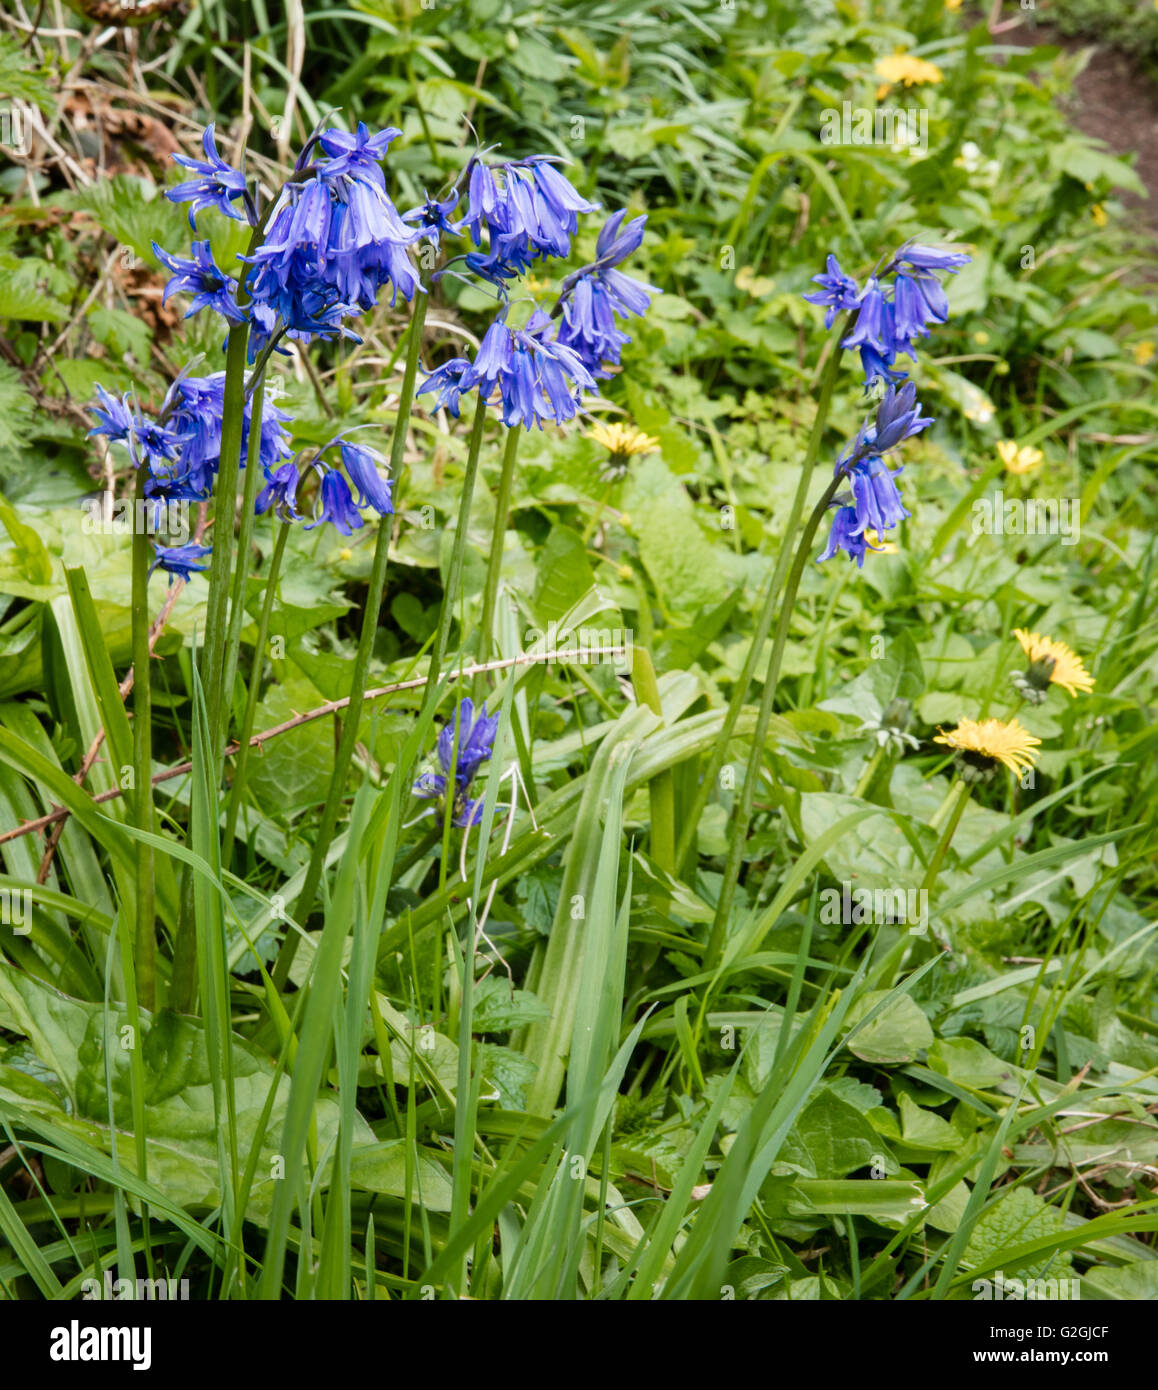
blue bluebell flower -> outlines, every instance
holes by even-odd
[[[328,158],[319,165],[323,175],[329,180],[344,176],[377,182],[384,189],[384,178],[380,166],[388,151],[389,145],[403,133],[399,128],[389,127],[372,134],[364,122],[359,122],[355,134],[350,134],[338,128],[329,128],[318,133],[317,142]]]
[[[392,485],[389,478],[383,478],[377,469],[379,464],[386,465],[386,460],[378,451],[338,437],[325,446],[327,450],[337,446],[346,474],[353,485],[358,506],[370,506],[381,515],[391,514],[394,510],[391,491]]]
[[[592,373],[605,378],[608,374],[602,364],[618,365],[622,348],[631,338],[616,326],[616,316],[642,316],[650,306],[651,298],[658,290],[623,273],[616,267],[641,244],[647,219],[644,214],[623,226],[626,210],[620,210],[608,218],[598,237],[594,262],[567,276],[562,283],[556,313],[563,316],[558,338],[561,343],[575,350]]]
[[[161,477],[171,472],[180,456],[187,439],[187,432],[182,422],[162,422],[145,415],[132,401],[128,393],[119,401],[112,397],[98,384],[96,390],[99,404],[89,408],[99,423],[89,431],[89,436],[104,435],[112,442],[125,444],[134,469],[144,467],[151,473]]]
[[[947,321],[949,304],[943,288],[933,271],[955,273],[971,259],[965,253],[911,245],[902,248],[858,293],[855,280],[844,274],[834,255],[827,256],[827,273],[812,277],[823,289],[803,295],[807,301],[826,307],[826,327],[831,327],[839,311],[857,311],[851,332],[842,340],[842,348],[859,350],[867,392],[875,393],[904,379],[906,372],[895,365],[899,356],[916,357],[915,340],[929,336],[931,323]]]
[[[399,290],[407,300],[419,289],[419,280],[405,248],[424,235],[423,229],[405,225],[385,190],[384,177],[377,161],[387,142],[368,136],[359,143],[352,137],[343,137],[352,144],[334,160],[318,162],[313,178],[285,185],[272,212],[265,240],[249,260],[254,269],[247,286],[255,304],[254,324],[267,339],[273,329],[271,310],[291,338],[357,337],[344,323],[345,318],[373,309],[381,289],[390,285],[393,302]],[[320,138],[323,149],[335,144],[328,131]]]
[[[463,377],[472,365],[467,358],[458,357],[449,360],[433,370],[415,394],[421,395],[430,391],[437,391],[437,395],[431,407],[433,412],[445,407],[456,420],[460,415],[460,397],[463,390]]]
[[[195,228],[195,214],[205,207],[214,207],[235,220],[247,220],[247,216],[232,206],[237,199],[245,199],[247,215],[252,211],[248,196],[245,176],[221,158],[215,145],[214,124],[210,123],[204,131],[202,143],[205,159],[200,160],[178,153],[173,156],[175,162],[198,176],[183,182],[166,191],[165,195],[168,200],[178,204],[186,202],[190,203],[188,215],[190,227]]]
[[[901,249],[893,259],[926,271],[943,270],[953,274],[959,273],[960,268],[969,263],[971,258],[968,254],[948,249],[930,247],[914,244],[909,244]]]
[[[355,309],[344,303],[324,275],[334,203],[330,190],[319,176],[303,182],[285,185],[271,214],[265,239],[252,257],[241,258],[254,267],[246,282],[255,305],[268,307],[291,336],[332,338],[341,334],[343,318]],[[258,329],[266,334],[271,326],[268,319],[256,321]]]
[[[895,479],[903,469],[890,470],[882,456],[935,422],[930,418],[922,416],[914,383],[908,382],[899,389],[891,385],[878,405],[873,422],[863,424],[851,445],[840,455],[834,468],[834,478],[847,478],[852,487],[852,507],[843,495],[831,504],[838,509],[833,521],[828,546],[820,560],[830,558],[837,549],[845,549],[860,567],[865,554],[864,535],[869,529],[880,536],[910,515],[904,506]]]
[[[874,454],[884,454],[933,423],[933,418],[921,416],[921,408],[916,399],[916,387],[912,382],[908,382],[898,390],[895,386],[889,386],[877,407],[873,423],[866,421],[861,427],[854,441],[839,457],[834,469],[834,476],[849,472],[853,465]]]
[[[462,376],[462,391],[473,391],[476,385],[482,387],[482,399],[487,400],[502,376],[510,370],[510,354],[512,350],[512,341],[505,314],[497,314],[484,335],[472,362]]]
[[[98,404],[90,408],[99,422],[90,433],[106,435],[111,441],[125,443],[134,467],[147,469],[146,494],[174,499],[205,500],[210,494],[219,465],[224,404],[224,372],[197,378],[184,371],[170,386],[158,418],[152,419],[131,404],[128,396],[118,402],[100,387],[96,388]],[[291,454],[285,427],[291,418],[267,399],[262,413],[259,462],[267,474]],[[252,399],[247,397],[243,409],[241,463],[245,467],[252,414]]]
[[[230,324],[239,324],[245,321],[245,315],[238,307],[236,300],[237,280],[223,271],[216,265],[208,240],[194,240],[192,244],[193,258],[183,258],[168,254],[156,242],[152,243],[154,252],[163,265],[172,272],[172,278],[167,283],[161,300],[164,304],[176,292],[186,292],[193,295],[193,300],[184,317],[189,318],[203,308],[210,308],[221,314]]]
[[[855,560],[858,568],[863,568],[864,559],[868,549],[879,549],[869,545],[863,529],[859,524],[857,512],[852,506],[841,506],[835,511],[826,548],[819,558],[820,562],[831,558],[840,550],[845,551],[851,560]]]
[[[860,345],[859,351],[865,380],[866,392],[873,390],[879,382],[883,387],[905,380],[906,372],[894,366],[896,353],[892,346],[886,356],[870,343]]]
[[[475,245],[481,245],[481,233],[489,224],[489,220],[494,214],[500,200],[500,188],[491,169],[480,156],[475,155],[468,165],[467,178],[468,211],[454,228],[455,232],[460,233],[464,230],[469,230]]]
[[[282,520],[302,520],[296,506],[296,497],[300,480],[297,466],[292,459],[277,467],[265,470],[266,484],[255,499],[255,514],[262,515],[271,510]]]
[[[830,253],[826,260],[826,273],[813,276],[812,280],[822,286],[821,290],[804,294],[803,298],[810,303],[826,307],[825,328],[830,330],[839,312],[856,309],[859,301],[860,293],[857,281],[843,272],[836,256]]]
[[[496,246],[486,252],[478,251],[467,252],[463,259],[467,266],[475,275],[493,285],[505,294],[508,282],[526,273],[530,266],[528,258],[519,254],[511,255],[504,254],[501,248]]]
[[[135,468],[144,467],[155,476],[164,476],[172,472],[181,454],[187,437],[180,421],[174,421],[172,426],[162,424],[142,414],[138,419],[129,443],[129,453]]]
[[[512,336],[505,320],[505,314],[500,313],[492,322],[484,335],[473,361],[461,375],[460,390],[468,391],[480,385],[483,399],[488,399],[503,375],[510,371],[512,348]]]
[[[154,542],[155,558],[149,568],[150,576],[158,567],[170,574],[170,586],[174,577],[179,577],[187,582],[191,580],[193,573],[204,572],[208,567],[208,560],[212,552],[211,548],[194,543],[173,547],[165,547]]]
[[[883,454],[905,440],[920,432],[935,422],[933,418],[921,416],[921,407],[916,398],[916,387],[914,383],[908,382],[898,390],[894,388],[889,389],[877,408],[875,424],[870,441],[875,452]]]
[[[531,157],[523,162],[530,168],[538,198],[550,208],[558,222],[569,236],[576,233],[578,225],[577,216],[599,210],[600,204],[589,200],[582,196],[556,166],[563,161],[559,156],[539,155]]]
[[[894,282],[894,338],[897,343],[904,342],[910,349],[908,355],[916,356],[911,350],[912,338],[930,336],[929,321],[944,323],[948,317],[948,301],[940,282],[931,274],[911,274],[897,273]]]
[[[305,529],[311,529],[325,522],[331,522],[341,534],[349,536],[353,530],[360,529],[364,522],[354,503],[349,487],[345,479],[336,469],[325,469],[322,476],[317,508],[314,521],[307,524]]]
[[[422,204],[402,214],[402,221],[409,224],[415,224],[420,228],[428,240],[438,246],[441,233],[454,233],[455,229],[451,219],[451,214],[458,204],[459,194],[458,189],[452,189],[447,197],[441,201],[427,196]]]
[[[128,445],[136,423],[136,417],[130,404],[128,395],[121,399],[113,398],[98,384],[95,389],[99,404],[89,407],[89,413],[96,417],[98,424],[88,431],[88,437],[100,435],[106,436],[110,443],[119,442]]]
[[[460,367],[461,358],[433,372],[421,390],[439,389],[438,404],[452,400],[457,414],[461,393],[477,388],[483,401],[489,403],[496,389],[500,398],[504,424],[540,427],[548,416],[560,424],[581,412],[583,393],[597,391],[597,384],[581,355],[554,335],[552,321],[537,308],[523,328],[511,330],[505,320],[505,309],[491,322],[472,363]]]
[[[593,375],[604,378],[611,375],[606,365],[619,366],[622,350],[631,340],[630,336],[617,326],[613,301],[604,286],[595,277],[584,277],[576,283],[563,306],[559,335],[559,340],[579,353]]]
[[[327,247],[327,278],[332,278],[338,297],[365,310],[373,309],[379,289],[390,285],[392,304],[399,290],[408,302],[419,287],[418,277],[404,249],[423,235],[422,229],[412,229],[404,223],[385,191],[372,182],[347,179],[335,190],[336,198]]]
[[[580,354],[553,335],[551,321],[543,312],[536,311],[525,327],[514,335],[511,376],[508,380],[509,391],[503,393],[504,421],[508,426],[517,423],[540,426],[549,413],[558,424],[573,418],[583,409],[582,395],[586,392],[597,393],[598,385]],[[535,400],[526,388],[527,378],[533,371],[540,394]]]
[[[826,274],[813,277],[823,289],[804,296],[809,302],[827,306],[826,325],[830,327],[838,312],[855,310],[856,318],[841,347],[859,350],[867,389],[875,394],[878,402],[874,420],[863,424],[856,437],[837,459],[833,478],[849,480],[853,496],[839,495],[831,504],[836,510],[823,560],[844,549],[860,568],[869,547],[864,538],[869,531],[881,536],[909,516],[895,480],[903,470],[889,468],[884,456],[934,422],[923,415],[912,382],[897,387],[906,374],[894,365],[898,356],[916,357],[915,340],[930,335],[930,323],[947,321],[948,299],[934,271],[956,272],[971,259],[964,253],[908,244],[902,248],[878,275],[871,276],[858,296],[855,281],[844,275],[834,256],[828,257]]]
[[[199,480],[207,496],[219,466],[224,402],[225,373],[221,372],[204,377],[182,376],[174,383],[167,395],[163,412],[182,435],[181,462],[183,471]],[[292,418],[267,398],[262,411],[258,462],[267,473],[278,466],[291,452],[284,427]],[[241,465],[246,464],[252,415],[252,397],[247,395],[243,409]]]
[[[846,350],[868,344],[887,358],[895,352],[891,306],[886,298],[876,277],[870,277],[859,303],[857,317],[849,334],[841,343]]]
[[[485,701],[476,718],[472,700],[466,696],[459,704],[451,721],[440,731],[435,750],[441,772],[424,772],[413,785],[413,793],[420,798],[444,798],[452,780],[454,784],[453,807],[453,823],[462,829],[478,822],[481,816],[483,798],[471,798],[468,791],[483,763],[491,758],[500,716],[487,716]],[[456,736],[458,745],[456,758],[455,751]]]
[[[552,337],[551,321],[537,309],[524,328],[513,333],[509,370],[500,378],[499,389],[502,400],[504,422],[508,427],[517,424],[540,427],[549,415],[559,424],[572,419],[582,410],[583,392],[598,392],[597,383],[580,356],[574,349]]]
[[[599,205],[582,197],[555,165],[561,161],[556,156],[535,156],[490,167],[477,155],[471,162],[468,178],[468,212],[455,226],[456,232],[469,231],[475,246],[481,246],[483,229],[488,233],[492,274],[504,265],[523,273],[534,260],[549,256],[564,257],[570,255],[570,238],[576,233],[578,214],[597,210]]]
[[[854,464],[848,474],[853,492],[857,531],[873,530],[880,536],[910,516],[902,501],[900,492],[894,480],[904,470],[900,467],[892,471],[879,455],[871,455]]]

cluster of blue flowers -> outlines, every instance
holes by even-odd
[[[207,308],[231,328],[247,326],[248,361],[254,370],[247,391],[283,339],[358,339],[348,322],[372,310],[384,289],[409,301],[422,289],[409,249],[422,240],[441,250],[445,236],[462,237],[472,249],[452,258],[440,275],[459,262],[503,301],[473,360],[455,358],[429,373],[421,389],[458,417],[461,395],[477,388],[484,403],[497,396],[505,425],[541,426],[547,417],[559,424],[576,417],[630,340],[616,319],[645,313],[655,290],[615,268],[642,243],[646,217],[611,216],[598,238],[595,261],[566,277],[550,314],[536,306],[512,324],[510,286],[539,261],[570,256],[579,216],[599,210],[560,173],[558,157],[544,155],[492,165],[474,154],[447,195],[400,214],[388,194],[382,164],[399,129],[370,130],[361,122],[353,134],[334,128],[319,129],[305,144],[291,177],[262,217],[245,174],[220,157],[212,124],[203,132],[202,157],[173,156],[190,176],[166,192],[171,202],[188,205],[189,226],[196,231],[198,214],[208,208],[256,228],[252,254],[239,256],[235,274],[216,265],[208,239],[193,240],[187,257],[153,246],[170,275],[163,296],[191,295],[187,317]],[[133,465],[148,467],[148,496],[205,500],[212,490],[220,452],[224,375],[178,379],[156,420],[148,418],[127,398],[117,403],[98,387],[95,433],[126,443]],[[320,477],[311,525],[331,522],[344,536],[363,525],[361,507],[392,513],[391,484],[379,473],[380,454],[339,437],[314,453],[308,464]],[[265,478],[255,509],[295,521],[303,468],[290,452],[283,427],[290,418],[269,404],[263,410],[260,458]],[[208,547],[158,548],[158,565],[185,577],[205,566]],[[467,211],[452,220],[465,182]]]
[[[190,227],[207,207],[265,230],[252,255],[240,257],[236,276],[217,266],[207,239],[193,241],[189,258],[153,246],[170,275],[163,299],[180,292],[192,296],[186,318],[207,308],[231,327],[248,325],[248,361],[256,367],[245,388],[241,464],[245,466],[256,374],[284,336],[302,341],[352,334],[345,321],[371,310],[384,287],[410,300],[420,285],[406,248],[425,233],[404,224],[388,195],[380,163],[399,131],[391,128],[372,135],[361,123],[353,135],[337,129],[320,130],[305,146],[294,173],[262,220],[243,172],[232,168],[217,152],[213,124],[203,132],[203,160],[177,154],[174,159],[194,176],[168,190],[170,201],[188,205]],[[184,374],[172,386],[156,419],[146,416],[128,395],[118,402],[98,386],[94,433],[125,444],[134,467],[147,469],[146,496],[162,499],[206,500],[211,494],[220,461],[225,373],[200,378]],[[330,521],[345,535],[364,524],[357,507],[370,506],[383,515],[393,511],[390,484],[378,472],[379,453],[339,437],[315,453],[310,465],[320,476],[314,525]],[[259,514],[275,507],[284,518],[301,519],[296,503],[301,476],[284,428],[291,418],[268,402],[262,412],[259,458],[265,482],[256,502]],[[157,547],[156,565],[184,578],[207,568],[208,546]]]
[[[895,480],[904,469],[888,467],[884,456],[935,421],[922,415],[913,382],[898,386],[908,373],[895,365],[899,355],[916,359],[915,340],[929,336],[931,323],[944,323],[948,316],[947,298],[935,271],[956,272],[971,259],[965,253],[910,244],[902,248],[883,269],[870,276],[863,289],[843,272],[834,254],[827,257],[826,272],[812,278],[823,287],[802,297],[826,308],[825,325],[829,329],[842,311],[855,314],[850,333],[842,339],[842,348],[859,350],[865,375],[865,389],[878,399],[875,422],[863,425],[852,445],[839,456],[833,477],[849,481],[851,493],[837,493],[831,504],[836,509],[822,562],[842,550],[862,568],[867,551],[880,548],[869,543],[869,531],[880,537],[909,516]]]
[[[899,389],[890,384],[876,411],[875,423],[862,426],[855,441],[839,458],[834,469],[834,477],[848,479],[852,495],[838,494],[832,505],[837,507],[827,547],[819,559],[826,560],[842,549],[862,567],[867,550],[880,548],[869,545],[866,532],[871,530],[880,536],[911,514],[904,507],[896,480],[903,468],[890,469],[883,456],[934,422],[931,418],[921,416],[915,385],[909,381]]]
[[[488,405],[496,392],[505,425],[541,426],[547,418],[563,424],[584,410],[583,394],[598,392],[598,379],[608,377],[630,337],[617,326],[616,318],[644,315],[656,290],[615,268],[641,245],[647,218],[641,215],[623,227],[624,210],[611,215],[598,236],[595,260],[566,277],[550,314],[536,304],[521,327],[510,325],[510,284],[542,259],[569,257],[579,215],[597,211],[600,206],[583,198],[556,166],[556,159],[544,156],[492,166],[476,155],[466,169],[469,209],[457,223],[448,220],[459,195],[404,215],[404,221],[418,216],[429,230],[469,234],[473,246],[481,248],[485,231],[487,248],[466,252],[462,259],[467,269],[496,288],[503,303],[473,358],[454,357],[431,372],[418,393],[435,392],[434,406],[459,416],[462,395],[476,389]]]
[[[867,388],[902,381],[908,372],[896,365],[898,356],[916,357],[915,339],[929,336],[931,322],[944,323],[948,316],[947,297],[935,272],[957,273],[971,259],[965,253],[910,244],[902,248],[885,267],[870,276],[862,290],[854,279],[843,272],[835,255],[827,256],[826,273],[812,277],[823,288],[802,296],[809,302],[826,307],[825,326],[830,329],[839,312],[857,311],[852,331],[842,341],[842,348],[859,350]]]
[[[264,233],[253,255],[239,258],[245,268],[238,280],[215,265],[207,242],[193,242],[193,259],[183,259],[154,248],[173,276],[165,295],[182,290],[194,295],[189,314],[210,306],[231,324],[248,322],[250,362],[285,335],[300,340],[354,335],[343,321],[371,310],[385,286],[409,300],[420,284],[405,249],[424,234],[404,224],[388,194],[381,162],[400,130],[391,127],[373,134],[360,122],[355,135],[331,127],[317,132],[303,148],[292,177],[284,186],[264,220]],[[175,203],[188,203],[191,228],[199,211],[208,207],[258,227],[259,217],[244,177],[218,155],[212,123],[203,134],[204,161],[180,155],[174,158],[197,176],[170,189],[165,196]]]
[[[145,469],[144,495],[159,502],[180,501],[200,502],[210,498],[220,461],[225,376],[223,372],[203,377],[181,374],[169,389],[157,417],[146,415],[129,392],[117,399],[97,385],[98,403],[90,409],[98,424],[89,432],[125,446],[134,468]],[[285,426],[291,417],[267,402],[261,415],[258,457],[267,475],[291,456]],[[186,580],[206,567],[211,548],[194,543],[167,547],[154,540],[156,556],[153,566]],[[243,417],[242,458],[246,457],[252,418],[252,401],[246,400]]]
[[[440,731],[434,752],[442,771],[423,773],[414,784],[413,793],[420,798],[445,798],[449,784],[453,783],[453,823],[460,828],[466,828],[478,822],[482,814],[483,798],[470,797],[471,785],[483,763],[491,758],[500,716],[488,716],[484,702],[476,717],[472,700],[466,696],[458,705],[453,719]]]
[[[386,462],[379,452],[339,435],[317,450],[310,465],[319,474],[320,482],[315,520],[307,524],[306,530],[328,521],[342,534],[347,536],[364,525],[359,507],[371,507],[381,515],[393,513],[392,486],[388,479],[382,477],[378,467]],[[266,486],[257,497],[255,509],[259,515],[273,509],[282,520],[302,520],[296,504],[300,478],[297,462],[292,460],[266,471]],[[345,471],[345,477],[331,464],[335,450]]]

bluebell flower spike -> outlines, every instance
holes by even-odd
[[[826,308],[825,329],[830,329],[839,313],[852,310],[859,306],[860,292],[856,280],[843,272],[836,256],[830,253],[826,259],[826,272],[812,277],[813,281],[821,285],[822,289],[802,295],[806,301]]]
[[[186,582],[190,581],[194,573],[204,572],[208,567],[209,558],[212,552],[211,548],[194,543],[173,547],[166,547],[154,542],[155,558],[149,568],[150,576],[159,567],[170,575],[170,586],[175,578],[180,578]]]
[[[214,123],[210,123],[203,132],[202,145],[205,158],[200,160],[179,153],[173,155],[174,161],[197,176],[192,179],[184,181],[167,190],[164,197],[176,204],[189,202],[188,218],[191,229],[196,227],[196,214],[204,208],[212,207],[233,219],[254,221],[245,175],[222,159],[216,148]],[[246,213],[238,211],[233,204],[240,199],[246,203]]]
[[[420,798],[444,798],[453,782],[453,823],[461,829],[477,823],[481,816],[483,799],[469,796],[471,786],[483,763],[491,758],[500,716],[487,716],[485,701],[476,715],[471,697],[463,697],[453,717],[439,733],[434,752],[442,772],[424,772],[413,785],[413,794]]]
[[[179,292],[189,293],[194,298],[184,317],[189,318],[204,308],[209,308],[220,314],[231,324],[242,324],[246,317],[236,303],[237,280],[218,267],[213,257],[209,240],[192,241],[193,258],[183,258],[167,253],[154,241],[152,246],[157,259],[172,273],[161,298],[165,304],[173,294]]]
[[[850,506],[842,506],[835,511],[826,549],[819,557],[820,562],[831,558],[839,551],[845,552],[851,560],[855,560],[858,568],[863,568],[864,560],[867,551],[879,549],[869,545],[863,527],[859,526],[856,510]]]

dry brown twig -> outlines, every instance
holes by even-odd
[[[252,736],[248,746],[260,749],[265,742],[306,724],[339,712],[350,705],[350,697],[343,697],[290,719]],[[527,654],[469,666],[448,674],[446,680],[455,681],[493,671],[559,659],[556,653]],[[37,832],[66,819],[71,813],[67,808],[57,807],[50,813],[0,834],[0,844],[7,843],[24,835]],[[362,698],[364,703],[387,695],[426,687],[426,676],[367,690]],[[154,775],[151,782],[154,786],[187,774],[193,769],[193,762],[187,761]],[[98,805],[122,797],[124,789],[117,787],[92,797],[91,804]],[[626,648],[603,648],[603,656],[625,655]],[[232,741],[225,750],[225,756],[230,757],[240,750],[240,744]]]

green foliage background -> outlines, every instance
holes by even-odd
[[[0,1298],[72,1297],[96,1271],[185,1273],[199,1296],[574,1298],[957,1299],[988,1274],[1081,1279],[1082,1298],[1158,1297],[1155,943],[1155,491],[1153,248],[1116,201],[1138,176],[1059,114],[1076,65],[1055,48],[1015,48],[935,1],[458,4],[376,0],[345,7],[217,0],[85,51],[82,39],[0,38],[0,96],[35,105],[54,142],[0,164],[0,834],[63,804],[73,812],[42,883],[43,838],[2,841],[4,891],[32,894],[32,935],[0,934]],[[630,419],[660,444],[610,488],[594,441],[552,431],[523,440],[504,551],[501,655],[552,621],[630,631],[658,671],[662,716],[638,704],[612,665],[517,668],[478,688],[505,714],[483,830],[442,863],[408,790],[435,732],[415,724],[419,691],[375,703],[316,918],[288,926],[334,755],[330,721],[307,722],[255,754],[239,835],[224,847],[199,798],[193,645],[206,620],[200,581],[180,595],[153,663],[156,769],[195,764],[159,787],[158,914],[163,953],[173,931],[182,853],[209,885],[198,922],[221,955],[195,1017],[160,1009],[133,1038],[119,934],[130,897],[125,807],[111,792],[128,726],[114,689],[129,664],[128,537],[86,532],[79,500],[100,486],[83,408],[97,383],[157,403],[176,369],[199,352],[220,369],[218,326],[158,316],[154,242],[179,251],[189,227],[159,192],[174,175],[126,111],[163,120],[190,148],[205,120],[249,133],[250,169],[272,184],[316,120],[336,119],[402,127],[387,168],[401,208],[455,176],[474,137],[511,155],[562,153],[587,194],[650,217],[634,272],[662,290],[605,393],[608,419]],[[910,237],[967,244],[974,260],[949,286],[951,313],[915,372],[937,426],[908,447],[899,553],[805,567],[724,959],[704,966],[738,786],[716,788],[674,875],[656,865],[651,842],[654,779],[670,771],[680,830],[753,637],[816,408],[823,315],[800,298],[830,251],[855,275]],[[267,653],[253,650],[271,538],[259,528],[235,707],[258,681],[260,730],[346,693],[373,537],[294,530]],[[953,771],[936,729],[1012,711],[1017,626],[1050,633],[1083,654],[1097,687],[1017,712],[1044,747],[1032,789],[1000,777],[968,804],[932,892],[932,931],[825,923],[820,894],[839,885],[917,889],[925,880]],[[372,685],[421,676],[443,593],[465,457],[465,432],[421,413],[413,422]],[[388,440],[396,413],[403,310],[381,306],[362,349],[322,347],[312,370],[278,380],[300,447],[365,424]],[[1080,500],[1081,540],[975,534],[972,504],[995,491]],[[822,112],[881,100],[927,112],[928,150],[821,144]],[[473,508],[455,646],[468,657],[476,641],[501,450],[489,446]],[[432,305],[423,359],[432,366],[479,336],[489,305],[449,277]],[[911,701],[916,750],[864,780],[876,744],[866,727],[899,695]],[[937,65],[941,81],[880,94],[875,61],[901,49]],[[862,423],[860,375],[841,371],[827,444],[833,453]],[[495,885],[487,938],[464,994],[468,907]],[[1002,473],[1000,439],[1042,449],[1042,468],[1022,479]],[[284,989],[266,973],[284,932],[307,933]],[[238,227],[205,220],[220,265],[242,249]],[[79,789],[71,779],[102,726],[110,748]],[[526,789],[507,840],[504,827],[515,761]],[[753,730],[753,709],[728,756],[739,777]]]

